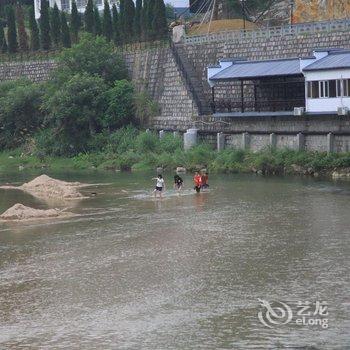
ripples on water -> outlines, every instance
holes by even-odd
[[[153,183],[150,175],[138,174],[52,174],[65,180],[88,182],[107,182],[112,184],[92,189],[98,196],[74,204],[72,210],[80,215],[75,218],[36,223],[0,225],[0,349],[260,349],[349,349],[349,278],[350,184],[295,179],[263,178],[251,176],[212,176],[210,192],[197,195],[188,187],[180,197],[170,189],[161,202],[150,197]],[[329,328],[298,326],[290,324],[269,329],[258,321],[259,299],[288,302],[326,300],[329,305]],[[44,208],[49,204],[20,193],[1,191],[0,196],[0,212],[19,201],[26,205]],[[0,176],[1,182],[29,180],[25,175],[9,176]]]

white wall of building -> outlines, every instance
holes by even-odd
[[[312,113],[315,112],[337,112],[339,107],[348,107],[350,110],[350,97],[323,98],[308,98],[306,90],[306,112]],[[341,70],[313,71],[309,72],[303,72],[305,78],[306,86],[308,81],[325,81],[329,80],[350,79],[350,69],[343,69]]]

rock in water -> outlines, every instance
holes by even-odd
[[[43,210],[27,207],[19,203],[17,203],[6,211],[0,216],[0,220],[7,221],[17,221],[33,219],[40,219],[67,216],[74,215],[71,213],[65,212],[61,210],[57,209],[53,209]]]

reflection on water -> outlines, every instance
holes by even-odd
[[[170,189],[162,201],[152,199],[153,174],[65,174],[48,174],[63,180],[110,184],[82,190],[96,192],[98,196],[69,204],[78,217],[30,224],[0,224],[0,349],[279,349],[298,349],[310,346],[320,349],[347,349],[349,344],[349,282],[350,184],[297,179],[263,178],[251,176],[211,176],[211,191],[197,195],[189,188],[190,178],[185,178],[188,186],[180,196]],[[258,299],[295,303],[299,301],[327,301],[329,306],[329,328],[298,326],[292,323],[270,329],[260,324],[257,315],[260,308]],[[48,204],[21,192],[0,190],[0,213],[18,202],[38,208],[47,208]],[[26,181],[33,177],[28,174],[0,175],[0,183]],[[171,174],[166,179],[170,188]]]

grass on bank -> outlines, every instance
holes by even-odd
[[[350,153],[338,153],[330,154],[319,152],[301,152],[288,149],[276,150],[267,148],[259,152],[254,152],[237,149],[226,149],[217,153],[210,145],[203,143],[187,151],[183,151],[182,138],[175,137],[170,133],[160,140],[157,134],[141,132],[131,127],[127,127],[109,135],[103,136],[99,135],[95,152],[81,153],[73,157],[53,157],[36,150],[35,146],[29,150],[25,148],[0,153],[0,171],[4,171],[19,168],[23,169],[48,168],[52,170],[71,169],[89,169],[133,171],[149,170],[158,167],[162,167],[166,170],[173,171],[178,165],[192,171],[197,169],[206,168],[212,172],[224,172],[228,173],[241,172],[261,172],[267,174],[279,174],[289,172],[295,172],[296,167],[311,169],[315,172],[331,170],[335,168],[350,167]]]

